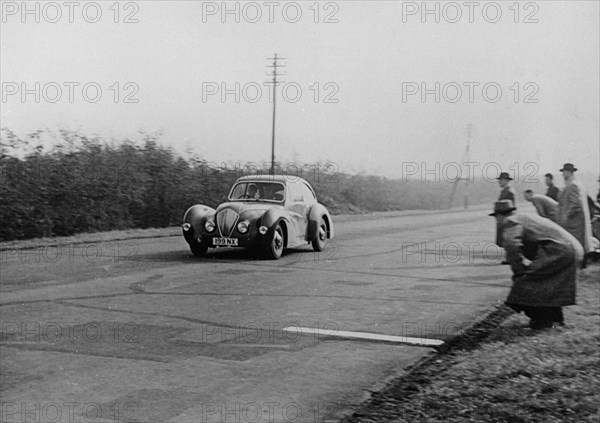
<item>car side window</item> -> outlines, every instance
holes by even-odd
[[[291,201],[294,202],[302,202],[304,201],[302,191],[300,186],[296,183],[289,183],[288,185],[288,189]]]
[[[303,195],[304,201],[310,204],[316,203],[317,201],[316,197],[314,193],[305,183],[300,183]]]

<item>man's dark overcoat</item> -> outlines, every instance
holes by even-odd
[[[546,195],[555,201],[558,201],[558,198],[560,190],[556,186],[552,185],[550,186],[549,186],[547,190]]]
[[[583,258],[583,249],[579,242],[569,233],[557,224],[545,218],[534,215],[515,214],[508,217],[502,226],[503,230],[503,245],[506,250],[507,258],[513,272],[513,285],[506,302],[521,305],[543,307],[561,307],[575,304],[576,288],[579,267]],[[522,258],[526,258],[532,262],[527,266]]]

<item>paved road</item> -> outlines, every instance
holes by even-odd
[[[489,242],[494,238],[494,224],[484,209],[462,212],[339,217],[336,221],[336,239],[318,256],[307,246],[293,251],[278,261],[263,261],[241,250],[219,250],[200,260],[191,256],[182,237],[153,238],[2,253],[1,299],[2,341],[2,412],[1,421],[270,422],[311,422],[333,420],[345,413],[386,380],[433,350],[427,346],[338,338],[335,331],[353,331],[427,339],[446,339],[488,313],[507,293],[510,282],[510,268],[499,264],[498,250]],[[307,335],[281,330],[290,326],[312,327],[316,333]]]

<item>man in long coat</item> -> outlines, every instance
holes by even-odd
[[[587,194],[584,187],[575,179],[574,172],[578,170],[570,163],[566,163],[561,170],[565,181],[565,187],[559,194],[558,200],[559,206],[558,218],[557,223],[574,236],[581,244],[585,252],[589,252],[592,248],[591,236],[591,224],[587,199]]]
[[[507,253],[507,258],[513,272],[513,285],[505,303],[518,312],[522,311],[531,319],[530,327],[534,329],[550,328],[555,324],[563,324],[562,306],[575,305],[576,287],[579,267],[584,255],[582,247],[574,237],[554,222],[536,215],[515,214],[513,205],[509,200],[496,202],[493,215],[497,219],[503,234],[503,245]],[[528,265],[524,264],[524,257],[532,262]]]
[[[501,172],[497,179],[501,189],[498,201],[506,200],[510,200],[514,204],[516,204],[515,192],[510,185],[510,181],[513,180],[507,172]],[[496,231],[496,244],[502,248],[502,238],[500,229],[497,224]]]
[[[536,210],[541,217],[547,218],[557,223],[558,203],[551,198],[544,195],[534,194],[532,190],[525,190],[524,195],[525,199],[533,204]]]

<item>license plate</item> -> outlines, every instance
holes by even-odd
[[[213,245],[216,246],[238,246],[238,239],[236,238],[228,238],[223,237],[219,238],[213,238]]]

